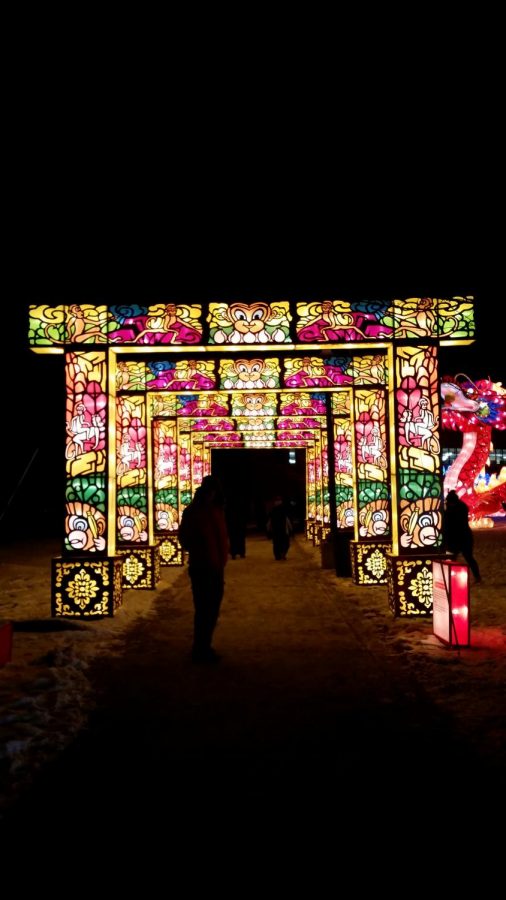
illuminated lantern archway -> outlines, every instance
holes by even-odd
[[[113,306],[33,306],[30,310],[29,341],[35,352],[62,353],[65,359],[66,399],[66,510],[62,559],[53,560],[52,606],[54,615],[87,617],[112,614],[121,601],[122,587],[154,588],[160,565],[181,565],[182,555],[176,534],[183,510],[211,466],[211,448],[304,448],[306,455],[306,536],[317,544],[328,532],[354,526],[355,539],[351,544],[353,578],[357,584],[389,583],[389,601],[395,615],[431,613],[432,582],[431,563],[441,545],[441,482],[437,345],[472,342],[475,333],[472,298],[420,299],[350,302],[340,300]]]

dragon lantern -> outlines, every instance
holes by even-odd
[[[458,375],[453,379],[445,378],[440,386],[443,400],[442,415],[443,428],[463,431],[463,447],[446,474],[444,484],[445,495],[452,489],[468,504],[471,524],[492,524],[484,519],[502,510],[502,503],[506,501],[506,469],[502,468],[499,476],[492,476],[488,484],[478,489],[476,485],[477,478],[488,458],[493,427],[500,430],[506,429],[506,392],[501,383],[495,383],[490,380],[480,380],[474,383],[466,375]]]

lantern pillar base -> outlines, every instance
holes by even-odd
[[[183,551],[176,534],[172,533],[163,535],[156,535],[155,540],[159,549],[160,561],[160,566],[182,566],[184,562],[183,555]]]
[[[386,555],[391,549],[391,542],[384,542],[350,541],[350,547],[352,574],[352,579],[355,584],[364,585],[374,585],[386,583],[387,579],[386,573],[387,567]]]
[[[122,604],[122,560],[117,557],[87,557],[56,557],[52,561],[51,596],[51,616],[56,617],[67,617],[87,619],[111,616]]]
[[[117,554],[122,558],[122,585],[124,589],[140,589],[153,590],[160,578],[160,555],[158,545],[148,546],[131,545],[133,546],[117,548]]]
[[[410,616],[432,616],[432,605],[433,585],[432,564],[433,560],[445,558],[445,554],[437,553],[422,553],[410,556],[401,556],[387,553],[387,577],[389,606],[392,613],[395,617]]]

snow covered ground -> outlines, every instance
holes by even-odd
[[[121,638],[127,628],[141,617],[147,615],[156,592],[126,592],[124,604],[114,618],[91,622],[80,622],[50,618],[50,561],[58,552],[58,543],[54,542],[22,543],[2,547],[0,554],[0,624],[11,621],[14,625],[11,662],[0,669],[0,811],[6,794],[14,793],[33,778],[34,773],[48,760],[55,757],[74,737],[86,722],[93,700],[92,690],[86,674],[90,659],[104,654],[108,657],[121,652],[123,644]],[[175,570],[170,570],[169,579],[175,575]]]
[[[127,591],[123,605],[114,618],[89,623],[50,618],[50,558],[58,554],[56,542],[8,545],[0,551],[0,622],[15,622],[12,661],[0,670],[0,806],[21,791],[47,761],[58,755],[86,724],[89,713],[96,702],[96,684],[93,688],[87,673],[92,659],[120,657],[124,651],[124,633],[153,614],[154,598],[181,578],[181,568],[163,569],[158,591]],[[295,562],[297,553],[315,568],[313,591],[318,592],[318,583],[329,609],[341,602],[342,621],[368,645],[406,668],[418,686],[437,706],[452,716],[458,730],[482,755],[500,766],[504,759],[506,743],[506,524],[499,524],[495,529],[475,532],[475,554],[482,571],[483,582],[472,589],[471,609],[472,643],[470,649],[448,649],[432,635],[432,619],[393,619],[389,610],[385,586],[366,588],[353,585],[350,579],[336,579],[333,570],[319,568],[319,551],[298,538],[289,554],[287,566]],[[246,561],[229,562],[230,578],[241,579],[241,565],[253,564],[250,556]],[[223,636],[233,627],[232,612],[224,617]],[[301,642],[305,631],[326,626],[301,622]],[[190,629],[190,600],[182,598],[188,609],[183,629]],[[249,636],[255,628],[255,610],[246,626]],[[255,551],[271,553],[269,543]],[[186,647],[187,633],[177,638]],[[322,630],[322,644],[329,638]]]

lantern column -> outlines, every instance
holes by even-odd
[[[385,387],[359,388],[354,386],[352,392],[353,440],[356,477],[354,485],[355,499],[355,540],[350,542],[352,577],[355,584],[366,585],[386,583],[387,555],[391,548],[392,515],[388,484],[389,471],[388,460],[388,441]]]
[[[103,351],[83,351],[70,349],[65,355],[66,408],[65,415],[65,451],[66,467],[64,540],[61,557],[52,561],[52,589],[51,593],[52,615],[83,618],[111,616],[122,601],[122,560],[116,557],[114,517],[110,515],[115,494],[114,485],[108,466],[108,458],[115,458],[114,437],[114,413],[111,420],[110,407],[108,401],[108,376],[107,353]]]
[[[145,391],[120,390],[116,396],[115,362],[116,354],[115,349],[109,349],[110,371],[109,397],[111,405],[110,423],[115,411],[115,453],[110,453],[109,498],[111,517],[110,528],[115,530],[117,552],[123,559],[123,588],[154,589],[160,576],[160,552],[154,537],[153,474],[152,434],[148,424],[147,397]]]
[[[391,437],[392,541],[392,552],[387,555],[387,568],[389,604],[393,614],[399,616],[432,614],[432,560],[441,555],[442,535],[442,483],[439,434],[440,416],[438,381],[438,350],[436,342],[423,346],[395,345],[389,348],[390,368],[389,406]]]

